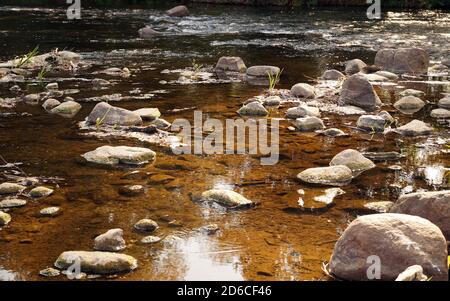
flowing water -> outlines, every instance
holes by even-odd
[[[191,16],[183,19],[165,17],[160,8],[111,9],[107,8],[83,8],[81,21],[67,21],[64,8],[36,8],[0,7],[0,61],[11,59],[39,45],[42,53],[55,48],[71,50],[81,54],[93,67],[68,79],[47,77],[47,82],[58,81],[61,89],[79,89],[73,96],[84,108],[72,119],[46,113],[41,107],[18,103],[14,108],[0,108],[0,154],[10,165],[0,166],[2,181],[15,174],[39,177],[56,190],[53,195],[10,211],[12,223],[0,230],[0,279],[29,280],[42,279],[38,274],[41,269],[51,266],[61,252],[71,250],[92,250],[93,238],[111,228],[123,228],[127,246],[125,253],[139,259],[139,269],[116,278],[127,280],[298,280],[328,279],[321,271],[322,263],[329,260],[334,244],[348,224],[359,214],[366,214],[364,203],[376,201],[395,201],[400,193],[421,190],[445,189],[448,185],[445,170],[450,167],[448,123],[437,122],[428,116],[443,92],[450,92],[448,77],[430,78],[429,83],[401,82],[402,86],[426,91],[427,106],[413,115],[403,115],[388,104],[385,108],[403,124],[413,119],[420,119],[433,124],[438,131],[429,137],[411,138],[367,134],[353,129],[359,116],[323,115],[327,127],[338,127],[349,133],[349,137],[329,138],[312,133],[290,132],[288,120],[280,120],[280,162],[273,166],[261,166],[258,157],[246,155],[174,155],[167,147],[130,138],[101,138],[83,135],[78,125],[96,105],[87,99],[98,96],[120,94],[125,98],[113,104],[128,109],[157,106],[165,119],[171,122],[177,118],[193,119],[193,110],[176,111],[185,108],[196,108],[208,116],[221,119],[237,117],[236,112],[244,101],[263,92],[265,87],[236,83],[179,85],[163,83],[174,78],[160,71],[190,67],[194,58],[199,64],[212,65],[223,55],[241,56],[248,66],[266,64],[284,67],[280,88],[289,88],[295,83],[308,81],[319,76],[328,68],[342,69],[345,60],[357,58],[372,62],[377,49],[386,46],[420,45],[428,49],[433,59],[439,59],[450,44],[450,12],[391,12],[380,22],[367,21],[364,11],[325,10],[305,11],[285,11],[251,8],[199,5],[191,10]],[[364,173],[342,188],[346,192],[329,205],[304,208],[299,205],[299,188],[311,196],[323,195],[324,189],[297,182],[296,175],[306,168],[326,166],[334,155],[350,147],[362,151],[398,151],[406,157],[394,162],[378,162],[376,168]],[[104,168],[83,164],[79,156],[105,144],[149,147],[158,153],[156,163],[140,168]],[[255,209],[229,211],[193,202],[189,196],[213,188],[230,188],[259,203]],[[175,235],[181,239],[173,243],[141,244],[142,234],[132,231],[133,224],[143,218],[153,218],[161,227],[155,234],[161,237]],[[169,184],[148,183],[148,176],[128,180],[122,176],[132,170],[175,177]],[[130,78],[111,77],[92,73],[110,67],[128,67],[133,74]],[[133,197],[119,195],[119,186],[138,183],[145,186],[145,194]],[[137,30],[147,24],[164,34],[151,40],[138,39]],[[63,214],[53,218],[40,217],[39,210],[49,206],[61,206]],[[114,84],[104,89],[95,89],[88,80],[96,77],[112,80]],[[216,235],[206,235],[194,230],[213,223],[221,227]],[[389,104],[396,100],[395,93],[376,87],[384,102]],[[0,85],[0,97],[11,97],[10,82]],[[285,107],[271,112],[271,117],[282,117]],[[395,163],[403,168],[395,172],[387,167]]]

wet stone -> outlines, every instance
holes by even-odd
[[[425,123],[419,120],[414,120],[396,129],[396,131],[402,135],[407,136],[415,136],[428,135],[432,133],[433,130],[434,129]]]
[[[389,211],[392,207],[394,204],[394,202],[388,201],[381,201],[377,202],[371,202],[364,204],[364,207],[369,210],[375,212],[380,213],[384,213],[389,212]]]
[[[39,275],[46,277],[56,277],[60,275],[62,273],[58,270],[50,267],[44,269],[39,272]]]
[[[143,237],[140,241],[141,243],[146,244],[152,244],[157,243],[161,241],[161,238],[156,236],[145,236],[147,237]]]
[[[102,146],[93,151],[86,153],[82,156],[89,162],[104,165],[114,165],[121,164],[140,165],[144,164],[154,161],[156,156],[156,153],[149,149],[145,148],[122,146],[112,147],[114,146]]]
[[[133,112],[138,115],[144,120],[148,120],[150,121],[155,120],[161,116],[161,114],[158,108],[144,108],[133,111]]]
[[[215,189],[206,191],[201,194],[201,199],[205,201],[210,201],[215,202],[225,207],[230,208],[236,208],[234,209],[253,207],[255,204],[250,200],[238,193],[230,190],[224,190]]]
[[[390,152],[364,152],[363,155],[367,158],[374,161],[397,161],[405,157],[401,154],[397,152],[392,151]]]
[[[154,221],[150,219],[143,219],[139,221],[132,227],[137,230],[143,232],[152,232],[158,229],[158,224]]]
[[[40,186],[33,189],[29,192],[29,196],[33,198],[42,198],[48,196],[52,194],[54,190],[43,186]]]
[[[58,207],[47,207],[49,208],[45,208],[41,210],[40,209],[40,214],[43,216],[49,217],[53,217],[59,215],[61,209]]]
[[[213,235],[219,231],[220,227],[216,224],[210,224],[205,226],[204,226],[197,229],[199,232],[209,235]]]
[[[346,185],[351,182],[353,177],[352,172],[347,166],[343,165],[339,165],[335,166],[325,167],[311,168],[307,169],[297,175],[297,178],[302,181],[307,183],[334,186],[341,186]]]
[[[121,229],[112,229],[107,231],[107,232],[96,237],[94,241],[94,249],[98,251],[106,251],[115,252],[123,250],[126,248],[126,243],[123,237],[123,230]]]
[[[2,211],[0,211],[0,227],[2,227],[8,224],[11,220],[11,216],[9,214]]]
[[[339,129],[335,128],[331,128],[321,131],[319,131],[320,134],[329,137],[340,137],[349,136],[346,133]]]
[[[425,95],[425,92],[419,90],[411,89],[407,89],[398,94],[403,97],[411,96],[420,97],[421,97]]]
[[[304,98],[314,98],[316,94],[315,95],[315,91],[314,87],[308,84],[304,83],[297,83],[299,84],[295,84],[291,89],[291,95],[295,97]]]
[[[315,107],[312,107],[304,105],[300,105],[300,106],[293,108],[288,109],[286,113],[286,118],[295,119],[304,117],[308,116],[319,117],[321,116],[319,108]]]
[[[45,101],[42,106],[45,110],[49,111],[58,106],[62,103],[61,102],[55,99],[51,98]]]
[[[440,118],[445,119],[450,118],[450,110],[445,109],[441,108],[439,108],[431,111],[430,116],[434,118]]]
[[[27,203],[27,201],[25,200],[13,198],[9,198],[11,199],[5,199],[1,201],[0,202],[0,209],[14,208],[18,207],[22,207],[26,205]]]
[[[0,184],[0,195],[11,194],[18,194],[22,192],[22,191],[26,189],[26,187],[15,183],[9,183],[5,182],[5,183]]]
[[[414,96],[406,96],[398,100],[394,105],[394,107],[401,112],[407,114],[412,114],[418,111],[424,107],[426,103],[419,98]]]
[[[125,185],[127,186],[122,186],[119,188],[119,192],[121,195],[128,196],[132,197],[137,196],[143,193],[144,191],[144,187],[141,185]]]
[[[293,124],[296,129],[300,131],[308,132],[312,131],[321,130],[325,128],[323,121],[320,118],[316,117],[312,117],[308,116],[308,117],[301,118],[297,118],[294,122]]]
[[[438,103],[438,106],[441,108],[446,109],[450,109],[450,97],[447,97],[440,99]]]
[[[352,149],[348,149],[341,152],[334,157],[330,162],[330,166],[340,165],[344,165],[351,169],[354,177],[365,171],[372,169],[376,166],[371,160],[363,156],[359,151]]]
[[[357,127],[364,130],[374,132],[384,132],[386,125],[386,121],[383,117],[375,115],[363,115],[361,116],[360,116],[357,122]]]
[[[269,114],[266,108],[259,102],[255,101],[245,105],[236,112],[239,114],[245,116],[266,116]]]

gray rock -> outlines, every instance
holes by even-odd
[[[166,120],[161,118],[158,118],[151,123],[151,124],[155,126],[158,129],[162,130],[166,130],[171,127],[171,123],[167,121]]]
[[[144,120],[148,120],[150,121],[155,120],[161,116],[161,114],[158,108],[144,108],[133,111],[133,113],[138,115]]]
[[[9,214],[2,211],[0,211],[0,227],[2,227],[8,224],[11,220],[11,216]]]
[[[69,115],[73,116],[77,114],[81,108],[81,105],[78,103],[74,101],[68,101],[62,103],[50,111],[52,113],[64,115]]]
[[[114,107],[104,102],[101,102],[96,105],[90,114],[87,119],[87,124],[90,125],[100,124],[113,125],[113,126],[118,125],[129,126],[142,124],[142,118],[137,114],[131,111],[121,108]]]
[[[308,117],[301,118],[297,118],[293,123],[293,124],[297,130],[307,132],[319,130],[323,130],[325,127],[323,122],[320,118],[308,116]]]
[[[429,62],[429,57],[428,53],[424,50],[419,48],[402,48],[398,49],[382,49],[377,52],[375,59],[375,65],[381,68],[382,70],[392,72],[397,74],[408,73],[419,73],[419,74],[428,72]]]
[[[450,118],[450,110],[449,110],[442,108],[437,108],[439,109],[435,109],[430,112],[430,116],[434,118],[438,118],[445,119]]]
[[[133,257],[128,255],[109,252],[102,252],[96,251],[92,252],[86,251],[68,251],[62,253],[55,262],[55,267],[62,269],[66,269],[70,267],[76,262],[80,263],[81,272],[97,274],[112,274],[131,271],[137,268],[138,264],[136,259]]]
[[[23,101],[27,103],[28,104],[38,104],[41,98],[39,94],[30,94],[23,97]]]
[[[411,114],[416,112],[423,108],[425,106],[425,102],[421,100],[421,99],[414,96],[406,96],[397,101],[394,105],[395,108],[401,112]]]
[[[236,72],[244,72],[248,69],[247,68],[242,58],[238,57],[221,57],[218,61],[216,65],[216,69],[218,70]]]
[[[391,281],[396,279],[398,275],[411,265],[420,264],[424,269],[425,273],[435,280],[448,280],[447,255],[447,243],[442,233],[436,225],[421,217],[401,214],[379,213],[359,217],[348,226],[336,244],[329,265],[330,273],[342,279],[360,281],[368,280],[368,268],[372,265],[371,256],[378,256],[381,264],[380,275],[380,280]]]
[[[123,230],[121,229],[112,229],[96,237],[94,241],[94,249],[98,251],[106,251],[115,252],[123,250],[126,248],[126,243],[123,237]]]
[[[278,96],[271,96],[264,98],[262,102],[264,106],[274,107],[278,107],[279,106],[281,102],[281,98]]]
[[[346,133],[339,129],[335,128],[331,128],[321,131],[319,131],[320,133],[321,134],[328,137],[338,137],[349,136]]]
[[[321,116],[319,108],[315,107],[310,107],[306,105],[300,105],[300,106],[288,109],[286,113],[286,118],[295,119],[304,117],[309,116],[319,117]]]
[[[412,193],[400,196],[398,200],[389,212],[395,213],[399,213],[413,215],[422,217],[430,221],[440,228],[447,240],[450,240],[450,190],[443,191],[422,192]]]
[[[346,185],[350,183],[353,177],[352,172],[347,166],[343,165],[336,166],[324,167],[314,168],[310,168],[305,170],[297,175],[297,178],[304,182],[312,184],[316,184],[334,186],[341,186]]]
[[[428,277],[427,276],[423,274],[423,268],[419,265],[415,265],[408,267],[406,270],[399,274],[395,281],[427,281]]]
[[[343,84],[339,101],[339,105],[354,105],[362,108],[368,111],[373,111],[379,108],[382,104],[382,103],[369,81],[363,76],[359,74],[355,74],[346,79]]]
[[[202,193],[201,198],[202,200],[207,201],[215,202],[225,207],[230,208],[243,208],[254,207],[255,203],[236,192],[230,190],[212,189],[214,190],[209,190]]]
[[[45,88],[48,90],[58,90],[59,88],[59,86],[57,82],[53,82],[55,83],[51,83],[47,84]]]
[[[150,219],[141,219],[143,220],[139,220],[135,225],[134,223],[134,229],[144,232],[152,232],[158,229],[158,224],[154,221]]]
[[[428,135],[432,133],[433,130],[434,129],[425,123],[419,120],[414,120],[410,122],[409,123],[397,128],[396,131],[402,135],[407,136],[415,136]]]
[[[52,194],[54,190],[43,186],[40,186],[33,189],[29,192],[29,196],[33,198],[42,198],[48,196]]]
[[[281,71],[279,67],[273,66],[252,66],[247,69],[247,75],[250,76],[257,77],[268,78],[268,74],[271,74],[273,77]]]
[[[0,184],[0,195],[11,194],[18,194],[25,190],[26,188],[27,187],[14,183],[10,183],[7,182]]]
[[[0,209],[7,209],[11,208],[22,207],[26,205],[27,203],[27,201],[25,200],[13,198],[9,198],[1,201],[0,202]]]
[[[339,71],[334,69],[330,70],[328,70],[324,72],[321,78],[324,80],[334,80],[336,81],[341,80],[345,78],[345,75]]]
[[[179,6],[174,7],[171,9],[166,11],[166,14],[172,17],[184,17],[189,15],[189,11],[187,7],[183,5],[179,5]]]
[[[358,59],[354,59],[347,62],[346,61],[345,73],[348,75],[353,75],[364,70],[362,69],[367,66],[362,60]]]
[[[142,238],[140,242],[144,244],[153,244],[158,242],[161,241],[161,238],[156,236],[147,236],[143,238]]]
[[[265,108],[260,102],[255,101],[245,105],[238,110],[237,113],[244,116],[266,116],[269,114],[267,110]]]
[[[304,98],[315,98],[315,88],[312,86],[308,84],[304,83],[296,83],[291,89],[291,95],[295,97]]]
[[[45,110],[50,111],[54,108],[60,105],[62,103],[56,99],[50,98],[44,102],[42,106]]]
[[[330,162],[330,166],[344,165],[351,169],[352,173],[354,178],[363,172],[376,167],[376,166],[373,162],[362,155],[359,151],[352,149],[348,149],[341,152],[334,157]]]
[[[421,97],[425,95],[425,92],[419,90],[411,89],[407,89],[398,94],[403,97],[410,96]]]
[[[40,213],[42,216],[49,217],[53,217],[59,215],[61,210],[60,207],[48,207],[41,210],[40,209]]]
[[[387,122],[383,117],[375,115],[364,115],[360,116],[357,122],[357,127],[364,130],[376,132],[384,132],[385,126],[386,128]]]
[[[450,109],[450,97],[446,96],[448,97],[445,97],[439,100],[438,105],[440,107],[446,109]]]
[[[112,147],[114,146],[102,146],[93,151],[86,153],[82,156],[89,162],[106,165],[128,164],[133,165],[141,165],[155,160],[156,153],[149,149],[145,148],[122,146]]]
[[[161,33],[149,27],[145,27],[138,30],[139,37],[145,39],[152,38],[161,34]]]

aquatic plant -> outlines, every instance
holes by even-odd
[[[41,70],[39,72],[37,76],[38,82],[39,80],[41,87],[43,84],[43,83],[46,73],[47,73],[46,68],[44,65]]]
[[[101,119],[100,117],[96,119],[96,123],[95,125],[97,129],[97,132],[101,126],[104,122],[104,121],[106,118],[106,117],[110,111],[111,109],[111,107],[110,107],[103,116]]]
[[[199,78],[198,77],[198,75],[203,67],[203,65],[202,64],[198,64],[194,58],[192,61],[192,68],[194,72],[193,77],[195,79]]]
[[[271,72],[267,72],[269,81],[269,91],[271,91],[275,89],[276,85],[279,81],[282,73],[284,70],[285,69],[282,69],[274,75],[271,74]]]
[[[16,58],[16,60],[18,60],[15,67],[18,68],[20,68],[25,65],[29,63],[38,53],[39,46],[36,46],[35,48],[26,54],[19,58]]]

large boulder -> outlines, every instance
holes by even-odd
[[[428,53],[424,50],[420,48],[401,48],[399,49],[382,49],[377,52],[375,59],[375,65],[379,67],[383,70],[399,74],[406,73],[427,73],[429,65],[429,57]]]
[[[82,157],[83,157],[89,162],[105,165],[114,165],[120,164],[141,165],[155,160],[156,153],[149,149],[145,148],[122,146],[102,146],[93,151],[85,153]]]
[[[189,15],[189,11],[187,7],[183,5],[179,5],[179,6],[174,7],[166,11],[166,14],[172,17],[184,17]]]
[[[334,157],[330,162],[330,166],[344,165],[351,169],[354,177],[365,171],[373,168],[376,166],[373,162],[362,155],[359,151],[352,149],[348,149],[341,152]]]
[[[240,194],[236,192],[229,190],[214,189],[206,191],[201,194],[201,199],[205,201],[210,201],[215,202],[225,207],[230,208],[242,208],[251,207],[255,205],[251,200],[249,200]]]
[[[295,84],[291,89],[291,95],[295,97],[306,98],[314,98],[316,94],[315,93],[315,88],[312,86],[308,84],[304,83],[297,83],[299,84]]]
[[[374,111],[380,107],[382,103],[369,81],[361,74],[355,74],[346,79],[343,84],[339,101],[340,105],[354,105],[362,108],[368,111]]]
[[[109,252],[103,252],[95,251],[91,252],[87,251],[68,251],[62,253],[58,258],[54,264],[58,269],[67,269],[73,266],[76,267],[76,264],[79,263],[81,272],[96,274],[112,274],[131,271],[137,268],[138,264],[136,259],[133,257],[128,255]]]
[[[400,134],[406,136],[417,136],[428,135],[432,133],[434,129],[427,124],[422,121],[418,120],[414,120],[402,126],[397,128],[396,131]]]
[[[390,212],[395,213],[400,213],[419,216],[424,218],[430,221],[439,227],[448,241],[450,241],[450,190],[444,191],[420,192],[402,195],[391,209]]]
[[[97,104],[89,115],[87,119],[87,125],[102,125],[104,124],[113,126],[118,125],[129,126],[142,124],[142,119],[138,114],[128,110],[121,108],[114,107],[104,102],[102,102]]]
[[[112,229],[96,237],[94,241],[94,249],[100,251],[106,251],[115,252],[120,251],[126,248],[126,243],[123,237],[123,230],[121,229]]]
[[[336,244],[329,265],[330,273],[342,279],[359,281],[368,280],[368,276],[371,266],[377,261],[372,261],[375,255],[380,259],[380,280],[392,281],[407,268],[413,265],[421,265],[425,273],[434,280],[448,280],[447,253],[447,243],[442,233],[436,225],[421,217],[402,214],[382,213],[359,217],[348,226]]]
[[[310,132],[318,130],[322,130],[326,127],[325,126],[323,122],[320,118],[312,116],[306,116],[308,117],[301,118],[297,118],[293,123],[294,126],[297,130],[305,132]]]
[[[216,66],[216,70],[226,71],[239,72],[244,72],[248,69],[247,68],[242,58],[238,57],[221,57],[218,61]]]
[[[310,168],[305,170],[297,175],[297,178],[302,181],[307,183],[334,186],[341,186],[346,185],[350,183],[353,177],[351,169],[344,165],[340,165],[336,166],[324,167],[314,168]]]
[[[367,65],[362,60],[358,59],[352,59],[354,60],[347,61],[346,64],[345,69],[345,73],[348,75],[353,75],[359,72],[363,71],[363,70]]]

